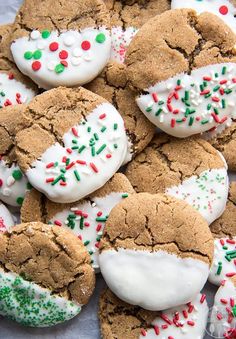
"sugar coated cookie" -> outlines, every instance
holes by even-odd
[[[227,167],[224,160],[220,154],[207,142],[198,138],[179,139],[171,137],[165,134],[158,134],[152,141],[148,147],[136,157],[128,166],[125,172],[131,183],[137,192],[164,193],[186,201],[196,209],[207,221],[210,224],[219,217],[224,211],[227,200],[228,192],[228,182]]]
[[[76,236],[82,240],[90,254],[93,267],[98,271],[99,267],[98,259],[97,258],[100,241],[105,223],[112,208],[130,194],[135,193],[127,178],[122,173],[118,173],[101,188],[85,199],[71,204],[60,204],[54,203],[46,199],[38,192],[34,190],[28,192],[21,209],[21,222],[35,221],[37,220],[41,221],[71,230]]]
[[[145,193],[139,193],[129,197],[114,207],[108,217],[101,242],[99,260],[101,272],[109,288],[121,299],[134,305],[138,305],[146,309],[154,311],[166,309],[190,302],[202,288],[207,280],[214,250],[212,235],[205,220],[191,206],[180,200],[160,194],[152,195]]]
[[[210,324],[210,331],[213,337],[222,338],[234,339],[236,336],[236,278],[232,279],[224,282],[223,285],[219,289],[215,296],[214,306],[213,306],[211,315]]]
[[[104,185],[114,174],[122,164],[127,151],[127,140],[123,121],[117,110],[103,98],[82,88],[71,89],[67,88],[57,88],[37,96],[25,109],[23,114],[31,120],[31,126],[19,132],[16,137],[17,147],[16,151],[19,164],[32,186],[46,195],[50,200],[61,203],[75,202],[93,192]]]
[[[181,0],[172,0],[171,3],[171,8],[173,9],[182,8],[186,8],[186,7],[194,9],[197,13],[209,12],[214,14],[218,16],[235,32],[236,32],[236,22],[235,17],[236,13],[236,9],[233,3],[233,1],[227,0],[187,0],[189,1]]]
[[[41,87],[47,89],[61,85],[70,86],[80,85],[89,82],[101,72],[109,59],[111,46],[111,42],[109,26],[110,24],[109,15],[102,0],[83,0],[74,2],[73,0],[56,2],[52,0],[46,2],[26,0],[21,7],[15,21],[12,39],[11,50],[15,61],[21,72],[27,75]]]
[[[111,27],[112,25],[111,34],[112,41],[111,50],[111,55],[110,60],[119,63],[123,63],[124,61],[127,48],[140,27],[145,23],[151,18],[157,15],[162,13],[170,8],[170,0],[144,0],[130,1],[108,0],[104,0],[105,3],[109,11],[111,18]]]
[[[236,236],[232,238],[225,238],[215,239],[214,244],[215,248],[214,253],[214,258],[209,276],[209,281],[216,285],[220,285],[223,280],[228,279],[236,275]]]
[[[136,94],[128,87],[126,69],[124,65],[120,65],[111,61],[104,70],[102,74],[86,86],[87,89],[103,97],[115,106],[124,120],[128,142],[127,154],[125,158],[125,163],[129,162],[135,155],[139,153],[148,145],[155,133],[155,127],[141,112],[136,104],[135,99]]]
[[[235,116],[235,98],[236,74],[235,68],[236,56],[236,37],[227,25],[216,16],[210,13],[203,13],[198,16],[193,10],[187,9],[168,11],[152,19],[141,28],[134,38],[129,46],[126,57],[127,72],[130,85],[138,90],[140,94],[137,98],[137,104],[150,121],[167,133],[180,138],[204,132],[229,120]]]
[[[80,313],[82,305],[86,304],[93,291],[95,282],[94,273],[92,268],[89,263],[90,259],[85,247],[74,235],[62,228],[52,227],[39,222],[22,224],[17,226],[12,229],[11,233],[0,233],[0,314],[27,326],[40,327],[52,326],[70,319]]]
[[[151,339],[155,339],[159,337],[164,339],[169,338],[181,339],[186,338],[202,339],[203,338],[207,321],[208,307],[205,294],[198,294],[192,301],[185,305],[178,306],[174,308],[166,310],[161,313],[148,311],[128,304],[120,300],[108,289],[102,293],[100,298],[99,311],[100,325],[103,339],[121,339],[125,338],[130,339],[142,339],[146,338]]]

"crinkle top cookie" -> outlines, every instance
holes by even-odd
[[[236,37],[227,25],[216,16],[210,13],[203,13],[198,16],[193,10],[186,9],[168,11],[149,20],[134,37],[127,51],[126,60],[128,78],[131,86],[140,92],[137,102],[141,110],[153,123],[166,132],[178,137],[184,137],[203,132],[223,123],[234,115],[235,107],[235,89],[236,75],[235,71],[236,53],[235,45]]]

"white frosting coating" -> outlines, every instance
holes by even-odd
[[[18,104],[27,103],[35,96],[35,92],[31,89],[27,88],[24,84],[14,79],[14,78],[11,74],[1,73],[0,71],[0,107],[5,107],[10,105],[14,105]]]
[[[227,170],[225,167],[220,169],[213,169],[204,171],[198,176],[194,175],[187,179],[177,186],[174,186],[166,189],[165,193],[185,201],[195,208],[204,218],[210,224],[220,216],[224,212],[227,201],[229,184],[228,179]]]
[[[17,274],[10,272],[5,272],[0,268],[0,314],[8,317],[24,325],[36,327],[43,327],[55,325],[70,319],[77,315],[81,310],[82,306],[63,297],[52,295],[50,290],[42,287],[33,282],[26,281]]]
[[[126,155],[123,162],[122,166],[126,165],[126,164],[132,160],[133,156],[133,144],[129,136],[128,135],[127,133],[127,150]]]
[[[236,337],[236,288],[231,280],[227,280],[224,285],[219,288],[215,296],[214,307],[213,305],[210,321],[210,331],[212,335],[217,338],[232,338],[232,339]]]
[[[111,41],[112,39],[111,46],[111,53],[110,60],[122,64],[124,63],[125,55],[128,47],[131,41],[135,35],[138,31],[139,30],[133,27],[128,27],[124,29],[120,26],[114,26],[116,27],[112,27],[111,34]]]
[[[28,188],[28,181],[26,177],[20,170],[19,166],[14,163],[9,167],[3,159],[0,162],[0,200],[12,206],[20,206],[22,203],[26,192]]]
[[[205,262],[191,258],[181,258],[167,252],[163,251],[150,252],[145,250],[135,250],[119,248],[118,250],[103,250],[99,256],[99,261],[101,272],[109,288],[121,299],[131,304],[138,305],[149,310],[156,311],[165,309],[189,302],[203,287],[208,277],[209,271],[209,267]]]
[[[185,338],[186,339],[202,339],[204,336],[207,323],[209,309],[204,295],[199,294],[190,303],[173,308],[167,310],[162,313],[163,318],[159,317],[154,320],[152,324],[153,328],[149,329],[144,333],[140,335],[140,339],[146,338],[147,339],[155,339],[159,338],[164,339],[170,338],[179,339]],[[169,319],[171,323],[167,323]],[[166,319],[167,321],[163,320]]]
[[[50,200],[61,203],[65,203],[74,202],[88,195],[104,185],[116,172],[123,162],[127,148],[127,141],[123,119],[114,107],[108,103],[103,103],[95,108],[90,114],[86,116],[86,121],[72,127],[63,137],[64,147],[57,143],[48,148],[42,155],[41,158],[32,163],[32,167],[26,172],[29,182],[37,189],[45,194]]]
[[[214,257],[212,265],[209,276],[209,281],[214,284],[219,286],[223,280],[230,278],[234,274],[236,274],[236,235],[233,239],[225,238],[215,239],[214,244]]]
[[[98,261],[98,250],[100,241],[103,231],[107,217],[114,206],[120,202],[124,197],[128,197],[126,193],[112,192],[104,197],[95,197],[91,200],[88,200],[83,203],[79,203],[71,209],[66,209],[61,212],[57,213],[50,221],[51,223],[68,228],[70,228],[73,233],[81,239],[89,252],[91,256],[93,268],[98,271],[99,266]]]
[[[176,0],[172,0],[171,4],[171,8],[173,9],[184,8],[191,8],[195,10],[199,15],[203,12],[210,12],[218,16],[222,20],[235,32],[236,32],[236,20],[234,16],[235,14],[236,16],[236,9],[232,3],[228,0]]]
[[[10,230],[11,227],[14,226],[14,222],[13,217],[9,210],[6,207],[6,206],[1,203],[0,204],[0,232],[4,232]]]
[[[97,29],[93,28],[86,28],[80,31],[73,30],[65,31],[60,34],[56,31],[49,32],[45,30],[42,34],[38,31],[32,31],[30,35],[17,39],[11,46],[11,50],[16,63],[21,72],[27,75],[41,87],[47,89],[53,88],[61,85],[68,86],[82,85],[94,79],[102,70],[108,61],[110,56],[111,42],[110,32],[104,26]],[[46,37],[45,32],[50,34]]]
[[[193,70],[190,75],[183,73],[177,75],[164,81],[160,82],[146,90],[149,94],[140,95],[136,100],[138,105],[141,110],[151,122],[164,131],[169,134],[178,137],[185,137],[204,132],[229,120],[235,116],[235,110],[236,98],[235,94],[236,80],[236,68],[234,63],[225,63],[206,66]]]

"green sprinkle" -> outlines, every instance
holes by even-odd
[[[40,50],[36,50],[33,54],[33,58],[36,60],[40,59],[42,56],[42,52]]]
[[[47,39],[50,35],[51,34],[50,31],[46,30],[42,31],[42,34],[41,35],[43,39]]]
[[[91,255],[94,253],[91,249],[89,252],[90,256]]]
[[[28,60],[32,59],[33,55],[33,53],[29,51],[28,51],[24,53],[24,57],[27,61]]]
[[[77,146],[72,146],[71,148],[72,150],[76,150],[80,148]]]
[[[84,246],[86,246],[91,242],[88,240],[84,242]]]
[[[55,71],[58,75],[59,74],[63,72],[65,68],[64,65],[60,64],[58,64],[57,66],[56,64]]]
[[[164,103],[164,101],[160,101],[159,100],[158,105],[163,105]]]
[[[177,81],[177,85],[180,86],[181,84],[181,80],[179,78]]]
[[[226,245],[222,247],[225,251],[226,250],[228,249],[228,245],[227,247]]]
[[[213,94],[209,93],[205,95],[204,94],[204,98],[207,98],[211,96]]]
[[[21,171],[19,170],[14,170],[12,174],[13,178],[18,181],[19,180],[23,177],[23,175]]]
[[[214,108],[214,111],[217,116],[219,113],[219,112],[218,108]]]
[[[127,198],[128,197],[128,193],[124,193],[123,195],[122,193],[122,198]]]
[[[222,270],[222,262],[219,262],[218,265],[219,265],[217,270],[216,275],[220,275]]]
[[[101,128],[101,132],[103,133],[107,128],[104,126]]]
[[[217,92],[220,88],[220,86],[218,85],[213,88],[213,92]]]
[[[201,91],[205,90],[204,89],[204,87],[202,83],[200,86],[199,86]]]
[[[83,151],[86,147],[87,146],[83,145],[79,148],[79,151],[77,152],[82,153]]]
[[[236,317],[236,304],[232,309],[232,314],[233,312],[234,317]]]
[[[28,181],[26,186],[28,190],[31,190],[33,187]]]
[[[89,127],[91,126],[87,127],[87,132],[90,133],[91,131],[91,127]]]
[[[91,155],[94,157],[96,153],[95,148],[93,145],[91,148]]]
[[[55,185],[63,178],[63,175],[60,175],[50,184],[54,186]]]
[[[79,142],[75,139],[73,139],[72,142],[73,144],[77,144]]]
[[[115,144],[113,145],[116,150],[118,147],[118,146],[119,145]]]
[[[105,34],[103,33],[99,33],[96,37],[96,39],[95,37],[96,42],[100,43],[104,43],[106,39]]]
[[[22,204],[24,200],[24,198],[22,197],[18,197],[16,200],[17,204],[22,205]]]
[[[3,97],[5,97],[5,93],[2,91],[1,90],[0,95]]]
[[[201,121],[202,126],[203,125],[208,123],[210,121],[207,119],[205,119]]]
[[[221,101],[222,105],[222,108],[226,108],[226,103],[225,99],[222,99],[222,103]]]
[[[80,176],[77,170],[74,170],[74,174],[78,182],[79,180],[80,182]]]
[[[188,125],[191,126],[192,126],[192,125],[194,121],[194,117],[191,116],[189,120],[189,121]]]
[[[225,75],[227,70],[227,67],[225,65],[222,69],[222,75]]]
[[[97,150],[96,154],[98,155],[106,148],[106,144],[104,144]]]
[[[189,91],[185,91],[185,95],[184,98],[187,102],[189,99]]]
[[[116,122],[113,127],[115,131],[116,129],[117,131],[118,125]]]
[[[219,74],[217,73],[215,73],[215,78],[218,78],[219,76]]]
[[[146,111],[147,112],[151,112],[152,111],[152,107],[151,106],[147,108]]]
[[[160,114],[163,110],[164,109],[159,108],[155,114],[155,116],[159,116]]]
[[[107,217],[97,217],[96,220],[98,222],[106,222],[107,221]]]
[[[80,222],[80,229],[83,230],[84,226],[84,217],[81,217]]]
[[[97,142],[99,139],[99,137],[97,133],[94,133],[94,137]]]

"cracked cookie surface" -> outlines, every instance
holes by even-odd
[[[110,62],[100,76],[99,76],[86,86],[86,88],[95,93],[102,96],[116,107],[124,120],[129,145],[127,153],[126,162],[130,161],[135,155],[139,153],[148,145],[155,133],[155,127],[143,114],[139,109],[135,101],[136,93],[127,86],[127,78],[125,66],[116,63]]]
[[[90,264],[90,258],[88,253],[82,242],[69,232],[59,227],[46,225],[40,222],[27,223],[16,226],[10,233],[1,233],[0,238],[1,247],[0,254],[0,264],[1,268],[0,281],[1,298],[0,303],[0,313],[16,320],[24,324],[32,326],[49,326],[69,319],[79,313],[81,306],[87,303],[93,291],[95,283],[95,279],[94,272]],[[25,313],[24,303],[17,307],[17,302],[19,302],[20,292],[21,287],[24,292],[24,297],[28,299],[27,305],[30,309],[35,304],[38,308],[38,313],[31,312]],[[55,313],[51,309],[52,317],[46,315],[52,305],[56,307]],[[8,294],[3,289],[4,281],[8,288]],[[37,305],[37,297],[41,298],[41,304]],[[46,309],[47,301],[49,309]],[[63,315],[63,305],[65,313]]]
[[[190,138],[182,139],[174,138],[165,134],[158,134],[152,141],[140,154],[136,156],[128,166],[125,173],[136,191],[136,192],[165,193],[174,196],[187,202],[200,212],[203,217],[207,220],[209,224],[219,217],[223,213],[227,199],[228,189],[228,180],[227,169],[224,160],[219,153],[206,141],[199,138]]]
[[[109,216],[106,224],[101,242],[99,259],[101,272],[110,289],[121,299],[132,304],[137,305],[149,310],[159,310],[169,308],[190,301],[192,297],[198,293],[205,283],[208,276],[213,254],[213,238],[207,224],[198,212],[184,202],[174,198],[159,194],[153,195],[146,193],[141,193],[129,197],[114,207]],[[176,292],[180,289],[186,291],[180,295]],[[180,273],[182,277],[181,282],[176,278]]]
[[[56,202],[67,203],[77,201],[101,187],[110,179],[123,163],[127,148],[127,140],[123,121],[117,110],[103,98],[83,88],[64,88],[60,87],[44,93],[38,96],[24,109],[23,113],[31,122],[29,127],[17,133],[16,139],[17,145],[16,153],[19,165],[26,174],[32,186],[42,192],[50,199]]]

